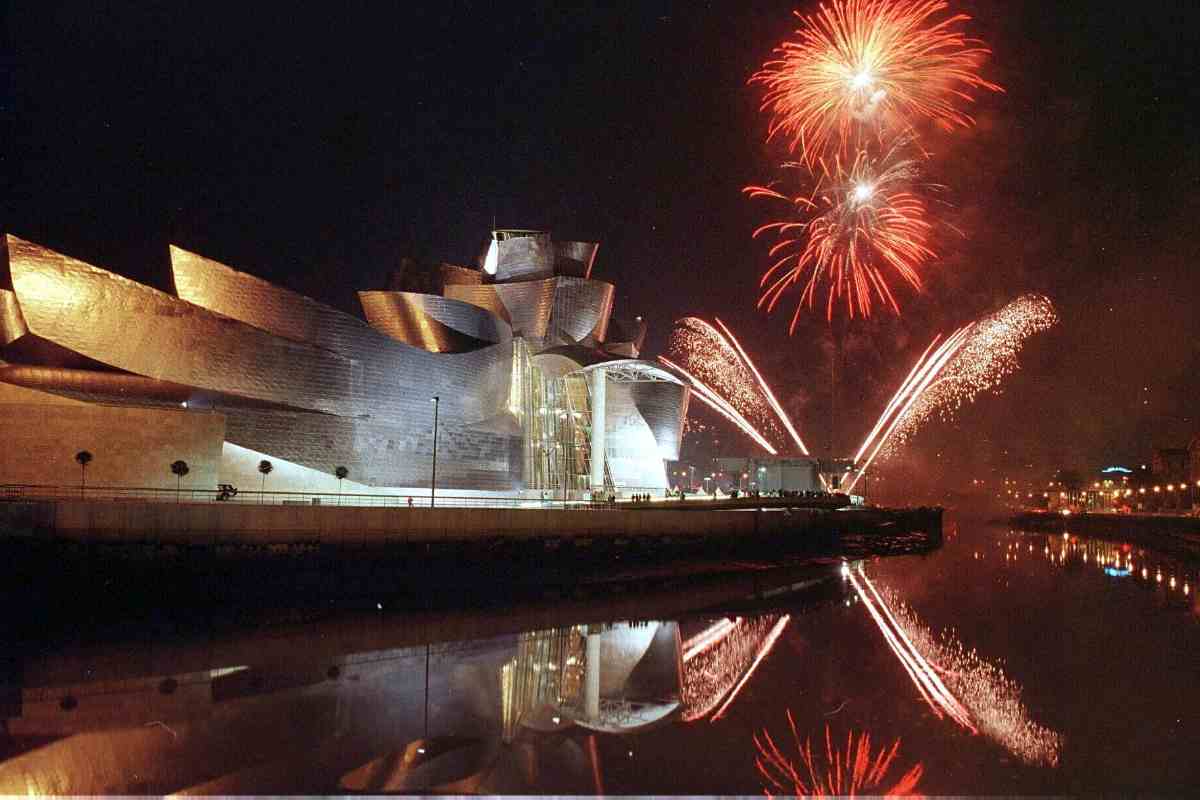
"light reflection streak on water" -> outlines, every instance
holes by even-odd
[[[732,691],[736,692],[745,682],[748,673],[753,672],[783,628],[780,617],[775,614],[749,618],[737,618],[727,626],[720,621],[688,640],[683,662],[681,703],[683,707],[682,720],[688,723],[702,719],[714,710]]]
[[[975,734],[978,730],[972,725],[969,713],[949,692],[926,659],[919,653],[908,637],[896,622],[885,603],[859,564],[858,571],[863,582],[867,584],[876,600],[870,599],[851,569],[849,576],[852,585],[891,648],[899,659],[923,697],[939,719],[944,713]],[[877,609],[882,608],[887,616],[887,622]]]
[[[713,722],[722,717],[757,668],[759,664],[770,651],[790,619],[790,615],[784,615],[775,625],[763,641],[753,662],[721,707],[717,711],[709,721]]]
[[[851,572],[849,577],[899,658],[914,679],[927,678],[921,695],[931,704],[948,699],[960,715],[943,706],[949,715],[973,733],[981,733],[1004,747],[1025,763],[1055,767],[1059,764],[1062,742],[1060,734],[1033,721],[1021,699],[1022,688],[998,666],[966,648],[952,632],[943,632],[939,638],[889,589],[878,590],[859,566],[859,575],[875,597],[874,607]],[[878,609],[882,609],[890,624],[885,624]],[[921,664],[930,669],[921,673]],[[907,648],[899,647],[901,639]]]
[[[1063,567],[1075,563],[1097,568],[1110,577],[1140,579],[1155,588],[1161,588],[1166,598],[1188,599],[1192,585],[1199,575],[1168,556],[1126,542],[1122,543],[1083,537],[1065,533],[1061,544],[1050,538],[1040,551],[1048,563],[1056,567]],[[1009,539],[997,539],[997,546],[1004,546],[1005,563],[1017,562],[1016,555],[1024,546],[1031,553],[1037,553],[1032,543],[1026,545],[1023,532],[1009,531]],[[1050,547],[1052,540],[1056,547]]]

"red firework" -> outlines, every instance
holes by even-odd
[[[836,157],[829,166],[822,162],[823,173],[812,195],[790,196],[770,187],[752,186],[744,190],[751,198],[763,197],[785,201],[791,205],[795,217],[762,225],[753,234],[775,233],[779,241],[769,250],[772,258],[778,257],[762,278],[759,305],[772,312],[786,290],[795,285],[802,285],[801,297],[788,330],[793,333],[803,307],[813,308],[819,287],[827,285],[826,318],[832,320],[835,306],[843,302],[849,317],[869,317],[877,301],[899,315],[900,307],[888,279],[896,276],[918,292],[923,287],[918,268],[936,256],[928,244],[933,225],[927,220],[926,203],[911,187],[917,171],[915,161],[902,157],[902,142],[892,147],[882,159],[873,159],[862,149],[848,168]]]
[[[766,63],[750,80],[766,88],[762,109],[771,115],[768,140],[779,135],[811,167],[819,158],[848,153],[864,141],[858,136],[869,122],[876,132],[911,129],[916,119],[927,118],[946,129],[970,126],[974,120],[961,106],[973,101],[973,90],[1002,91],[1001,87],[982,78],[977,71],[991,51],[980,41],[965,36],[960,26],[971,18],[964,14],[947,15],[948,3],[940,0],[834,0],[811,14],[796,13],[802,23],[795,41],[785,42],[774,50],[778,57]]]
[[[799,763],[781,752],[766,729],[753,739],[758,753],[755,764],[768,785],[764,788],[768,795],[778,792],[799,797],[857,796],[863,793],[886,797],[919,796],[917,786],[923,773],[923,765],[919,762],[887,788],[888,775],[900,747],[899,738],[889,747],[872,754],[870,734],[848,733],[844,751],[839,751],[833,744],[830,728],[826,725],[824,761],[814,755],[810,740],[800,743],[794,720],[789,709],[787,716]]]

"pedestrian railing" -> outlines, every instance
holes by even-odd
[[[272,491],[226,486],[217,489],[46,485],[10,484],[0,486],[0,501],[41,500],[98,500],[118,502],[215,503],[308,507],[319,506],[418,508],[440,507],[459,508],[507,508],[587,510],[625,509],[634,506],[714,502],[729,503],[730,497],[689,497],[683,502],[677,496],[663,497],[663,489],[642,489],[624,488],[611,500],[576,495],[565,498],[560,496],[531,497],[527,495],[473,493],[469,495],[437,493],[432,499],[426,490],[419,494],[379,494]]]

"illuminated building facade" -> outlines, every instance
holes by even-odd
[[[167,465],[178,458],[188,461],[196,488],[213,489],[219,483],[258,489],[260,459],[273,462],[268,490],[420,493],[432,486],[434,398],[438,398],[437,488],[447,490],[523,493],[556,498],[668,487],[664,459],[677,457],[690,392],[683,378],[639,356],[646,326],[612,321],[614,285],[591,278],[597,244],[555,241],[542,231],[496,231],[478,267],[441,266],[441,294],[401,291],[360,292],[365,320],[178,247],[169,248],[174,293],[163,292],[17,237],[6,236],[6,267],[0,276],[0,438],[7,443],[0,461],[0,483],[59,484],[78,471],[73,455],[84,448],[95,455],[86,475],[91,485],[176,487]],[[338,465],[349,471],[343,486],[332,475]]]

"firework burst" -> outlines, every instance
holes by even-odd
[[[771,117],[768,139],[780,137],[808,164],[836,153],[844,154],[861,145],[865,129],[880,135],[889,129],[911,131],[916,120],[928,118],[944,129],[971,126],[973,119],[963,108],[978,90],[1001,91],[1001,87],[982,78],[977,71],[991,51],[981,42],[962,33],[962,25],[971,19],[966,14],[950,14],[944,0],[834,0],[810,14],[795,12],[801,22],[796,41],[785,42],[775,49],[776,58],[768,62],[749,80],[766,88],[762,108]]]
[[[825,748],[822,761],[820,752],[814,755],[810,738],[801,743],[793,716],[788,709],[787,717],[796,752],[796,758],[785,756],[766,729],[753,738],[758,754],[756,766],[767,784],[765,790],[769,796],[776,792],[802,797],[857,796],[863,793],[888,797],[913,796],[925,768],[919,762],[892,783],[888,777],[899,750],[900,740],[895,740],[891,746],[873,752],[870,733],[848,732],[844,751],[834,745],[829,725],[825,729]]]
[[[899,314],[901,309],[889,282],[895,277],[918,292],[923,287],[919,269],[936,256],[929,243],[932,231],[923,197],[916,191],[917,161],[907,155],[910,139],[898,139],[877,157],[862,149],[848,165],[838,158],[823,162],[812,194],[789,195],[769,186],[749,186],[743,191],[751,197],[783,201],[790,206],[791,217],[760,226],[753,235],[773,234],[777,239],[769,254],[775,260],[759,282],[763,291],[758,304],[771,313],[789,287],[802,286],[801,295],[788,331],[793,333],[803,307],[814,308],[819,290],[826,286],[825,317],[832,321],[835,306],[844,304],[849,317],[869,317],[876,302]]]
[[[1017,298],[998,311],[960,328],[939,344],[940,336],[929,346],[905,379],[856,455],[856,462],[871,452],[850,485],[849,492],[877,456],[890,457],[934,415],[948,421],[964,405],[973,402],[979,394],[997,388],[1004,378],[1019,368],[1018,356],[1028,337],[1054,326],[1058,318],[1051,301],[1043,295],[1027,294]]]

